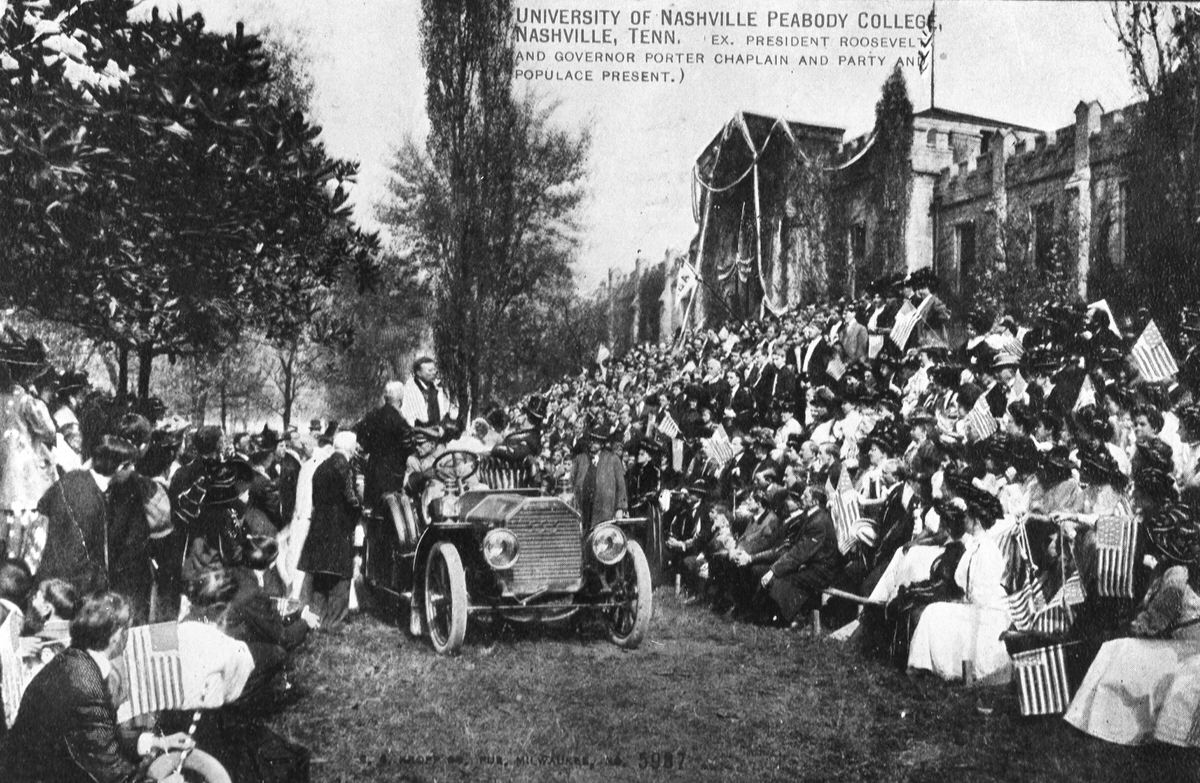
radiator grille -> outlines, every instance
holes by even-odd
[[[519,540],[520,554],[512,570],[511,590],[515,593],[527,593],[553,586],[557,583],[570,582],[580,579],[582,550],[581,523],[578,517],[565,512],[561,502],[552,500],[545,502],[534,500],[528,502],[508,521],[507,526]]]

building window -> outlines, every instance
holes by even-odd
[[[862,222],[858,222],[851,226],[849,234],[849,248],[851,265],[856,269],[861,269],[866,260],[866,225]]]
[[[1032,210],[1034,260],[1038,268],[1048,270],[1054,267],[1054,205],[1050,202],[1042,202],[1035,205]]]
[[[958,271],[959,280],[965,283],[969,282],[976,266],[976,230],[973,222],[964,222],[955,226],[954,233],[954,248],[955,260]]]
[[[926,138],[926,142],[927,146],[933,148],[937,146],[937,129],[930,129],[927,133]]]

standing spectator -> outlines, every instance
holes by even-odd
[[[109,588],[111,577],[127,563],[120,547],[123,542],[120,530],[113,530],[112,506],[115,496],[110,490],[115,474],[130,466],[137,456],[136,450],[128,441],[109,435],[102,438],[95,451],[91,469],[68,473],[45,493],[37,508],[48,520],[46,546],[37,573],[39,581],[52,578],[60,578],[70,582],[79,591],[85,593]],[[127,486],[120,491],[121,506],[125,507]],[[135,527],[129,519],[129,524],[117,527]],[[142,555],[147,553],[143,542]]]
[[[312,576],[313,603],[323,629],[329,631],[337,629],[348,613],[354,554],[354,530],[359,520],[361,503],[355,489],[355,483],[350,461],[357,451],[357,438],[353,432],[343,431],[333,437],[333,453],[314,471],[312,495],[312,520],[299,562],[299,568]]]
[[[24,557],[35,567],[37,554],[26,539],[37,518],[36,509],[40,498],[56,479],[50,451],[56,440],[55,427],[44,406],[15,383],[7,363],[0,360],[0,465],[4,466],[0,473],[0,547],[7,543],[7,551],[11,556]]]
[[[438,384],[438,366],[432,358],[425,356],[417,359],[412,366],[412,376],[403,386],[402,404],[400,410],[406,420],[415,427],[423,429],[441,438],[444,420],[455,418],[457,411],[444,387]]]
[[[414,449],[413,421],[401,411],[405,404],[406,386],[398,381],[390,381],[385,385],[382,405],[365,416],[355,428],[360,445],[367,456],[367,463],[364,502],[369,507],[377,506],[385,493],[400,491],[403,485],[407,460]]]
[[[843,321],[839,330],[839,343],[847,369],[860,365],[866,365],[868,357],[868,329],[858,321],[856,308],[853,302],[848,302],[845,306],[843,312]]]

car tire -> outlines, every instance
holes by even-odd
[[[426,619],[430,639],[436,652],[445,655],[457,653],[463,643],[467,626],[468,602],[464,570],[460,556],[455,546],[449,542],[443,541],[435,544],[426,562],[424,598]]]
[[[636,649],[643,640],[648,629],[653,609],[652,604],[653,589],[648,561],[642,548],[636,541],[629,540],[626,555],[613,567],[621,570],[620,583],[627,599],[626,605],[609,610],[607,616],[611,642],[624,649]]]

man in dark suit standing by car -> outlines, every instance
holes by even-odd
[[[146,778],[136,759],[154,752],[189,749],[194,745],[187,733],[161,737],[148,733],[128,739],[119,735],[110,679],[113,673],[113,661],[123,653],[130,621],[130,606],[120,594],[99,593],[87,598],[71,623],[71,647],[53,658],[32,680],[24,694],[16,720],[0,751],[0,775],[6,783],[135,783]],[[163,780],[181,783],[184,777],[176,772]]]
[[[627,491],[624,466],[620,458],[610,450],[611,442],[615,434],[611,426],[602,423],[594,426],[588,433],[588,451],[575,457],[572,474],[572,485],[575,491],[576,504],[583,518],[583,527],[585,531],[604,521],[625,516],[628,508]]]
[[[404,384],[398,381],[392,381],[385,385],[383,405],[367,414],[355,428],[361,448],[368,456],[364,494],[364,501],[367,506],[376,507],[384,493],[400,491],[403,485],[407,461],[415,446],[414,433],[411,424],[400,411],[404,393]]]
[[[343,431],[333,436],[334,453],[317,467],[313,477],[312,495],[313,503],[311,526],[299,561],[299,569],[312,576],[313,609],[319,616],[321,628],[327,631],[336,630],[349,612],[349,602],[354,556],[354,531],[359,519],[361,504],[356,492],[353,471],[349,461],[357,450],[357,438],[353,432]]]

